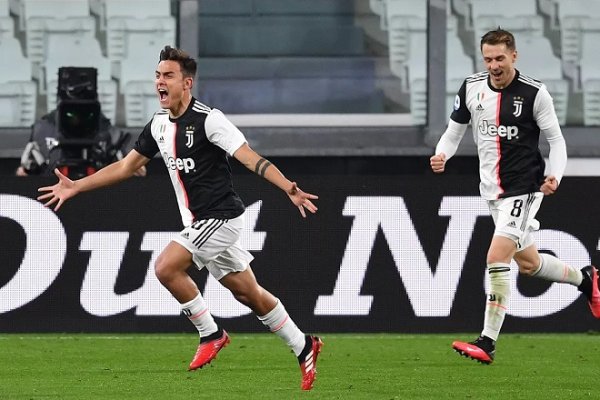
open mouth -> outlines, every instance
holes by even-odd
[[[164,101],[166,100],[168,96],[168,92],[166,89],[160,88],[158,89],[158,93],[160,101]]]
[[[492,71],[491,74],[495,79],[496,77],[496,79],[501,77],[502,75],[502,71]]]

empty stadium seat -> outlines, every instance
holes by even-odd
[[[99,29],[102,30],[108,29],[107,22],[113,18],[130,18],[141,19],[167,17],[171,17],[171,0],[166,0],[89,0],[90,11],[99,17]]]
[[[558,5],[561,0],[538,0],[539,11],[549,17],[550,24],[550,28],[553,30],[559,29],[558,10]]]
[[[10,37],[0,37],[0,81],[0,109],[2,109],[2,113],[0,113],[0,127],[23,127],[32,125],[36,116],[37,100],[37,88],[35,83],[31,79],[32,63],[23,56],[20,44],[17,39]]]
[[[411,35],[410,40],[410,52],[411,56],[408,65],[408,88],[410,95],[410,110],[413,123],[417,125],[422,125],[426,123],[427,113],[427,38],[425,33],[416,33]],[[446,87],[446,109],[449,115],[452,109],[455,96],[463,80],[468,76],[474,73],[473,60],[465,54],[462,44],[458,38],[449,32],[447,39]]]
[[[470,14],[470,0],[451,0],[451,10],[455,13],[465,18],[465,22],[469,25],[464,28],[468,29],[472,29],[472,22]]]
[[[567,80],[563,77],[561,60],[553,54],[552,48],[549,40],[544,37],[522,37],[517,40],[517,44],[518,56],[516,64],[516,68],[523,74],[542,81],[546,86],[553,98],[556,111],[559,122],[562,125],[566,124],[569,92],[569,85]]]
[[[471,15],[474,33],[475,54],[479,53],[479,46],[481,38],[487,31],[495,29],[499,26],[510,31],[520,38],[525,35],[536,36],[542,36],[544,26],[542,17],[537,12],[537,5],[536,0],[504,0],[500,9],[496,0],[471,0]]]
[[[598,43],[600,43],[600,32],[588,32],[583,34],[582,43],[581,74],[581,84],[583,91],[584,125],[589,126],[600,126],[600,70],[598,67],[600,64],[600,55],[598,52]]]
[[[110,68],[110,62],[107,58],[103,56],[98,42],[95,38],[85,37],[62,37],[52,36],[48,38],[48,57],[45,61],[44,66],[45,80],[47,91],[47,107],[49,111],[56,107],[57,98],[56,98],[58,79],[58,71],[60,67],[93,67],[97,69],[97,77],[98,99],[101,104],[103,113],[114,123],[116,114],[117,87],[116,82],[111,79]]]
[[[153,41],[157,43],[162,43],[162,46],[175,43],[175,19],[171,17],[152,18],[144,19],[120,18],[114,18],[108,19],[106,33],[107,55],[110,60],[112,65],[111,72],[114,77],[119,78],[119,63],[131,52],[137,51],[127,44],[139,41]]]
[[[10,37],[14,37],[14,21],[10,15],[9,8],[9,0],[0,0],[0,38],[7,36]]]
[[[154,72],[157,66],[159,57],[159,53],[165,44],[161,41],[156,41],[150,38],[131,37],[129,45],[131,50],[122,61],[120,66],[121,70],[119,83],[120,91],[123,96],[125,107],[125,125],[128,127],[140,127],[145,125],[160,107],[156,93],[154,82]]]
[[[564,63],[578,65],[581,57],[581,52],[582,32],[587,31],[600,31],[600,1],[576,0],[562,0],[557,3],[558,9],[558,16],[561,32],[561,57]]]
[[[106,53],[112,64],[111,73],[115,78],[119,78],[120,68],[120,62],[132,49],[128,47],[129,37],[135,36],[147,37],[151,40],[161,41],[163,45],[175,43],[175,37],[176,23],[175,18],[171,15],[170,0],[92,0],[90,4],[91,11],[99,17],[99,29],[104,33],[101,37],[106,49]]]
[[[404,73],[405,64],[410,58],[409,50],[410,36],[414,33],[422,33],[426,31],[427,17],[427,2],[419,0],[386,0],[385,4],[387,21],[389,45],[390,68],[395,75],[402,77]]]
[[[46,44],[48,36],[56,34],[68,36],[77,35],[93,37],[96,29],[95,20],[90,14],[88,0],[12,0],[11,8],[19,17],[19,29],[25,32],[25,45],[26,55],[35,65],[43,62],[47,53]],[[34,64],[34,76],[38,77],[35,68]]]

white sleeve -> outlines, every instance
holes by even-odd
[[[552,99],[544,84],[540,89],[534,103],[534,117],[541,131],[546,138],[550,146],[549,159],[549,165],[546,174],[555,176],[559,183],[563,177],[567,162],[567,154],[566,145],[555,111]]]
[[[243,133],[230,121],[226,117],[219,109],[212,109],[205,121],[205,129],[208,140],[224,150],[231,156],[245,143],[247,142]]]
[[[451,158],[455,154],[467,128],[467,124],[461,124],[454,121],[450,118],[446,131],[442,135],[437,145],[435,150],[435,154],[445,153],[447,159]]]

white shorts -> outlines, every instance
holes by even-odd
[[[199,270],[206,267],[211,275],[218,280],[231,272],[240,272],[246,270],[253,257],[248,251],[242,248],[239,238],[244,225],[244,214],[232,219],[208,219],[196,221],[181,231],[173,240],[185,247],[191,254],[194,263]]]
[[[495,224],[495,228],[494,235],[504,236],[514,241],[517,246],[517,251],[520,251],[532,245],[534,242],[531,232],[539,229],[539,223],[535,218],[544,196],[542,192],[537,192],[495,200],[488,201],[488,205]]]

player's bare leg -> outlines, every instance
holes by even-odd
[[[471,342],[454,341],[452,345],[453,349],[462,355],[488,365],[493,362],[495,354],[495,345],[504,320],[510,297],[510,262],[516,251],[516,245],[514,241],[504,236],[494,235],[487,256],[487,268],[490,280],[490,292],[487,296],[483,331],[477,339]]]
[[[249,266],[244,272],[231,272],[219,281],[230,290],[236,299],[253,310],[261,322],[277,335],[284,340],[297,356],[302,374],[301,389],[306,390],[312,389],[316,374],[316,362],[322,346],[322,340],[315,336],[305,335],[296,325],[290,317],[281,302],[269,292],[258,284],[251,268]]]
[[[589,307],[594,317],[600,318],[600,301],[599,280],[598,271],[596,267],[589,265],[579,270],[567,264],[553,255],[543,253],[539,254],[535,244],[523,250],[516,253],[514,258],[518,265],[520,273],[537,278],[560,283],[567,283],[576,286],[587,298]]]
[[[181,304],[182,311],[196,327],[200,336],[200,343],[194,356],[189,366],[189,371],[201,368],[216,358],[218,352],[230,342],[227,332],[217,326],[196,284],[186,272],[192,262],[192,257],[188,250],[176,242],[170,242],[158,258],[155,265],[155,273],[159,280]]]

